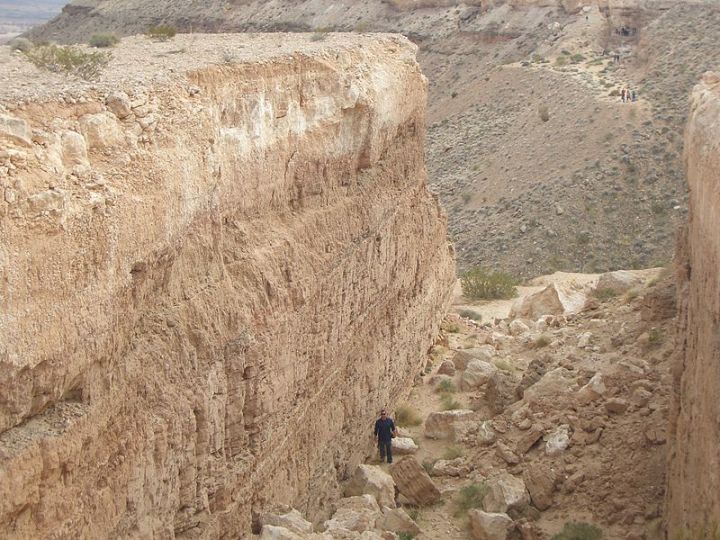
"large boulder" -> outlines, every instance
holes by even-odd
[[[269,526],[282,527],[295,533],[302,534],[313,532],[313,524],[304,519],[300,512],[295,509],[291,509],[290,511],[282,514],[274,513],[265,513],[260,515],[260,523],[262,527]]]
[[[466,349],[465,352],[475,359],[483,360],[489,362],[496,354],[496,349],[491,345],[486,344],[478,347],[474,347],[469,349]]]
[[[374,529],[377,520],[381,513],[378,505],[373,495],[366,495],[350,497],[342,499],[336,503],[336,510],[331,519],[324,522],[325,531],[331,531],[336,529],[361,532]]]
[[[599,277],[594,290],[599,291],[611,290],[618,294],[624,293],[635,287],[643,286],[645,280],[643,277],[629,271],[620,270],[603,274]]]
[[[389,469],[400,493],[412,503],[421,506],[431,505],[441,498],[441,493],[427,473],[414,457],[410,456],[406,456],[396,463]]]
[[[461,380],[461,388],[464,390],[470,390],[478,388],[486,384],[497,370],[496,366],[485,361],[477,359],[471,361],[467,366],[465,371],[463,372]]]
[[[19,145],[30,147],[32,147],[32,143],[31,139],[32,135],[30,127],[26,120],[5,114],[0,113],[0,140],[6,140]]]
[[[124,133],[114,116],[110,113],[86,114],[79,119],[80,129],[86,140],[90,149],[109,149],[125,145],[125,139]]]
[[[351,478],[345,487],[344,494],[349,497],[368,494],[373,496],[380,505],[394,508],[396,507],[395,496],[395,484],[392,477],[380,468],[376,466],[361,464],[355,470]]]
[[[461,422],[470,420],[475,412],[468,410],[451,410],[451,411],[432,412],[427,418],[425,422],[425,436],[432,439],[443,439],[454,440],[456,432],[455,426]]]
[[[566,315],[578,313],[583,309],[587,296],[582,290],[561,286],[553,282],[543,290],[520,299],[512,306],[510,313],[510,318],[522,318],[535,320],[544,315]]]
[[[488,491],[483,501],[484,510],[488,512],[507,513],[511,515],[520,515],[524,513],[530,502],[530,498],[523,480],[506,472],[503,472],[487,481]]]
[[[572,373],[565,368],[560,367],[546,373],[534,384],[525,389],[523,393],[524,400],[532,406],[541,405],[544,403],[556,403],[558,400],[570,395],[573,391],[575,386],[575,381]]]
[[[566,424],[560,426],[552,433],[548,437],[546,441],[545,452],[548,456],[556,456],[562,454],[568,447],[570,443],[570,426]]]
[[[413,536],[418,534],[422,531],[415,521],[401,508],[391,508],[385,507],[382,511],[382,515],[376,520],[376,528],[384,531],[388,531],[396,533],[406,533]]]
[[[437,371],[438,375],[444,375],[451,376],[455,375],[456,369],[455,365],[452,360],[444,360]]]
[[[392,449],[394,455],[407,455],[416,453],[419,449],[417,445],[413,439],[409,437],[397,437],[392,440]]]
[[[464,477],[470,472],[470,467],[465,462],[464,458],[460,457],[452,460],[438,460],[433,465],[432,472],[434,476],[441,476]]]
[[[304,537],[284,527],[272,525],[264,525],[261,530],[260,536],[260,540],[303,540]]]
[[[513,527],[513,521],[507,514],[501,513],[491,513],[476,509],[468,511],[468,516],[470,524],[471,536],[473,540],[507,540]]]
[[[488,405],[495,415],[500,414],[509,406],[518,401],[517,384],[517,380],[510,374],[498,369],[490,378],[485,387],[485,399]]]
[[[535,507],[541,511],[549,508],[553,502],[553,494],[555,490],[556,476],[552,470],[542,465],[537,464],[526,469],[523,474],[524,481],[532,502]]]

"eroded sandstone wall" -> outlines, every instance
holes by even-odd
[[[711,533],[720,531],[720,75],[708,73],[694,91],[685,139],[685,159],[690,192],[690,217],[685,238],[681,239],[679,254],[679,296],[680,314],[679,349],[675,367],[674,403],[671,418],[670,468],[666,514],[669,538],[714,538]]]
[[[0,532],[10,538],[239,537],[249,532],[253,513],[270,503],[289,503],[316,517],[347,471],[366,451],[370,425],[378,406],[395,403],[420,368],[448,301],[454,269],[443,213],[424,185],[425,81],[415,60],[415,47],[403,38],[346,36],[314,42],[307,36],[193,36],[150,46],[143,37],[125,39],[99,82],[82,84],[36,70],[16,54],[0,63],[14,82],[0,89],[0,180],[3,196],[0,208]]]

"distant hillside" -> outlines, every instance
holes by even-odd
[[[0,42],[7,40],[22,32],[26,31],[32,27],[47,21],[59,14],[63,6],[67,3],[66,0],[33,0],[31,3],[26,0],[0,0]]]
[[[492,266],[526,278],[560,270],[592,272],[666,265],[672,256],[676,228],[685,221],[687,195],[682,162],[682,127],[687,117],[687,95],[704,70],[720,68],[720,1],[709,0],[271,0],[75,0],[57,17],[27,34],[39,41],[84,42],[95,32],[112,31],[120,35],[142,33],[154,24],[170,24],[182,32],[311,32],[307,39],[322,39],[326,30],[353,32],[402,32],[419,46],[418,59],[429,80],[427,163],[430,185],[448,212],[450,234],[456,245],[459,269]],[[623,87],[636,91],[637,102],[623,103],[619,97]]]

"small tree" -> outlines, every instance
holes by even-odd
[[[463,294],[466,298],[475,300],[480,299],[509,299],[517,296],[516,279],[508,273],[497,271],[491,271],[481,268],[474,268],[464,273],[461,277],[461,282]]]

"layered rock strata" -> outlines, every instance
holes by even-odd
[[[338,483],[361,459],[377,407],[394,404],[422,365],[449,298],[454,269],[443,213],[425,186],[424,150],[426,82],[415,60],[415,47],[403,38],[346,36],[315,42],[306,35],[262,36],[192,35],[153,45],[145,38],[125,39],[99,81],[84,84],[38,70],[15,54],[0,62],[14,82],[0,89],[0,385],[0,530],[9,538],[244,537],[268,502],[289,504],[320,520],[325,502],[338,494]]]
[[[720,526],[720,461],[720,400],[717,395],[720,388],[720,75],[708,73],[694,91],[685,141],[685,155],[690,194],[690,217],[686,235],[681,241],[679,253],[679,271],[678,300],[680,308],[678,350],[674,372],[674,400],[671,418],[671,446],[667,506],[668,538],[713,537]]]

